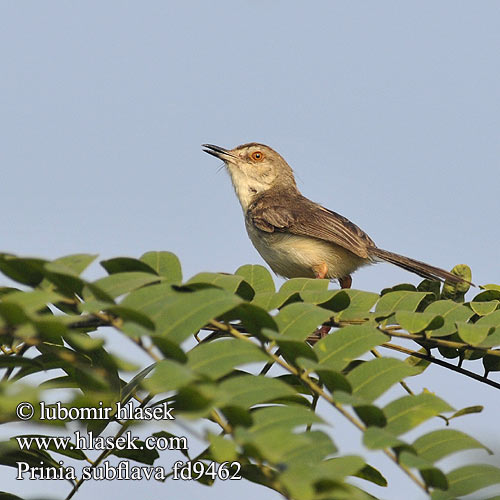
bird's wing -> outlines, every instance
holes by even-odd
[[[254,201],[248,209],[247,216],[254,226],[265,232],[285,232],[293,234],[312,237],[334,243],[346,249],[363,258],[369,258],[368,249],[375,247],[374,242],[358,227],[346,218],[315,203],[300,195],[292,197],[279,197],[263,196]]]

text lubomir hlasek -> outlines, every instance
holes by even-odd
[[[101,401],[98,407],[65,407],[59,401],[54,404],[47,404],[42,401],[40,403],[40,420],[98,420],[109,419],[113,417],[120,420],[176,420],[172,413],[175,408],[169,408],[166,402],[154,407],[147,407],[135,406],[130,402],[124,405],[118,401],[115,407],[105,407]]]

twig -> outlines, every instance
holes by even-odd
[[[417,358],[422,359],[449,369],[478,381],[496,388],[500,390],[500,384],[476,373],[465,369],[445,361],[441,359],[402,347],[394,344],[386,343],[379,346],[404,353]]]
[[[500,351],[478,346],[472,346],[465,343],[452,341],[431,337],[426,337],[422,335],[401,333],[394,331],[389,331],[383,328],[378,329],[391,337],[395,337],[412,340],[435,347],[446,347],[458,349],[472,350],[476,350],[495,356],[500,357]]]
[[[113,449],[106,449],[97,458],[90,467],[93,469],[97,467],[106,457],[112,453]],[[76,493],[85,481],[83,475],[76,483],[68,495],[65,500],[70,500]],[[127,421],[121,425],[121,427],[115,435],[114,442],[125,432],[130,425],[132,421]],[[139,407],[144,407],[154,396],[150,395],[145,398]]]

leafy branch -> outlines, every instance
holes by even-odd
[[[204,441],[204,450],[190,461],[223,462],[239,461],[243,477],[265,486],[290,499],[319,500],[326,495],[366,498],[388,484],[382,473],[359,456],[345,455],[334,446],[335,433],[321,430],[327,421],[315,411],[320,399],[360,431],[364,447],[387,455],[417,486],[436,500],[455,498],[500,481],[497,468],[484,464],[470,465],[445,472],[436,463],[450,454],[473,448],[488,449],[459,430],[438,428],[408,443],[405,434],[436,415],[446,421],[482,410],[477,406],[456,411],[432,392],[413,393],[404,379],[418,376],[432,363],[500,389],[488,375],[500,369],[500,285],[487,285],[467,303],[463,287],[424,281],[417,287],[404,284],[376,293],[357,290],[331,290],[326,280],[291,279],[277,291],[269,272],[260,266],[243,266],[233,274],[201,273],[184,281],[177,257],[168,252],[149,252],[138,258],[121,257],[101,262],[108,275],[91,282],[80,275],[96,256],[81,254],[50,261],[0,254],[0,271],[23,288],[8,286],[0,289],[0,369],[5,369],[0,387],[0,423],[7,425],[17,419],[15,411],[19,401],[31,401],[34,406],[54,389],[65,388],[71,396],[66,406],[91,407],[135,400],[139,408],[167,403],[174,405],[177,422],[184,429],[186,417],[209,423],[218,433],[207,430],[193,434]],[[92,333],[105,326],[125,338],[153,361],[148,367],[135,366],[107,348],[106,341]],[[51,450],[20,450],[12,439],[0,445],[0,463],[15,468],[20,461],[58,467]],[[119,437],[134,423],[113,419],[81,422],[98,435],[113,421],[120,426],[114,437]],[[105,450],[93,461],[76,449],[66,459],[88,461],[94,469],[117,450]],[[407,392],[380,408],[378,398],[399,383]],[[126,458],[151,465],[159,456],[156,450],[148,454],[131,452]],[[485,372],[484,377],[463,366],[481,359]],[[349,484],[351,476],[367,480],[367,490]],[[404,360],[383,355],[380,348],[407,356]],[[66,498],[72,498],[84,482],[82,475]],[[467,276],[468,270],[459,265],[454,272]],[[406,347],[407,342],[419,345],[418,351]],[[445,359],[458,358],[458,367]],[[64,375],[50,378],[53,369]],[[214,481],[201,476],[204,485]],[[430,352],[437,349],[442,358]]]

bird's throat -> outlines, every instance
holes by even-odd
[[[245,214],[250,205],[257,195],[270,188],[268,186],[263,184],[254,178],[250,178],[244,173],[237,169],[228,169],[234,189],[242,208],[242,209]]]

